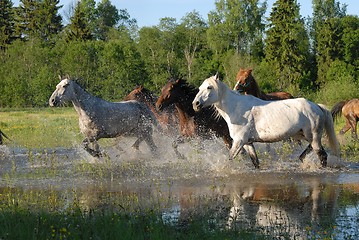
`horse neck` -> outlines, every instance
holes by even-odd
[[[195,114],[195,112],[193,108],[192,102],[196,95],[198,91],[199,90],[192,90],[191,88],[187,87],[183,87],[183,92],[178,98],[178,99],[175,104],[178,109],[182,110],[182,111],[190,116],[194,116]]]
[[[245,99],[242,100],[241,98],[245,98],[246,96],[238,94],[232,91],[228,88],[224,88],[223,85],[219,91],[219,101],[217,101],[214,105],[219,114],[228,122],[230,118],[230,112],[231,114],[235,108],[236,112],[235,115],[243,115],[246,110],[245,103]]]
[[[81,115],[83,114],[83,112],[87,113],[89,109],[91,109],[98,98],[97,98],[89,93],[83,89],[76,83],[74,83],[73,87],[74,91],[74,95],[72,98],[72,102],[77,113]]]
[[[265,98],[265,94],[261,91],[258,84],[254,78],[255,77],[251,76],[251,82],[249,90],[246,92],[247,94],[252,95],[254,96],[262,99]]]

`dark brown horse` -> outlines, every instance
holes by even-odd
[[[280,100],[293,98],[293,97],[290,93],[284,92],[274,92],[266,94],[261,91],[258,84],[252,75],[252,69],[239,69],[241,70],[237,73],[236,80],[236,84],[233,90],[235,90],[243,94],[247,95],[252,95],[259,98],[263,100]]]
[[[124,99],[126,101],[131,100],[135,100],[146,104],[151,110],[154,114],[157,119],[157,120],[161,125],[162,129],[167,133],[172,134],[178,134],[178,113],[176,109],[173,105],[168,107],[163,111],[157,111],[156,107],[155,105],[158,98],[154,93],[140,85],[141,86],[138,86],[127,95]]]
[[[213,108],[206,108],[199,112],[195,112],[192,106],[192,102],[198,91],[198,90],[188,84],[185,79],[177,78],[170,78],[167,83],[162,89],[161,95],[157,101],[156,106],[158,110],[162,110],[173,104],[174,104],[178,111],[179,115],[180,135],[173,144],[174,149],[178,157],[183,158],[185,157],[177,151],[178,143],[182,143],[187,138],[198,136],[202,138],[209,138],[213,137],[213,134],[218,137],[222,137],[226,146],[230,148],[232,143],[227,124],[223,118],[219,116]]]
[[[359,141],[357,134],[357,123],[359,120],[359,99],[355,98],[357,99],[353,99],[345,101],[338,102],[338,103],[334,105],[331,111],[334,121],[339,115],[343,115],[345,117],[346,123],[344,127],[340,130],[340,134],[345,134],[351,128],[352,136],[355,140]]]

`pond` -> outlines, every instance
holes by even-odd
[[[316,239],[320,238],[355,239],[359,234],[359,165],[339,160],[329,156],[329,167],[324,169],[317,164],[314,156],[309,156],[303,164],[296,158],[302,147],[301,145],[287,151],[287,143],[277,143],[269,153],[263,153],[267,147],[259,145],[261,166],[261,170],[255,170],[247,156],[241,156],[235,161],[229,162],[223,146],[216,141],[199,146],[192,142],[181,146],[179,150],[186,153],[187,159],[177,160],[170,146],[163,148],[158,156],[152,156],[147,149],[142,149],[140,153],[124,148],[129,142],[122,140],[121,148],[105,147],[106,156],[100,159],[93,158],[78,147],[49,149],[29,149],[1,146],[0,151],[0,201],[2,206],[14,203],[33,209],[56,209],[56,211],[66,211],[75,204],[84,212],[91,212],[91,208],[132,213],[155,211],[165,225],[171,226],[181,229],[196,219],[206,219],[206,231],[247,231],[257,233],[261,236],[278,239]]]

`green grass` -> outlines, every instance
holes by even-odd
[[[63,197],[59,192],[50,190],[47,192],[33,190],[29,191],[17,189],[6,188],[0,191],[0,239],[255,239],[266,239],[262,235],[253,231],[243,229],[229,230],[221,229],[220,225],[214,224],[209,221],[214,218],[209,215],[194,215],[184,224],[180,226],[174,226],[163,221],[161,214],[154,208],[145,208],[138,203],[137,197],[129,198],[122,197],[117,195],[110,199],[107,199],[105,207],[101,207],[88,209],[81,204],[79,193],[73,191],[70,198]]]
[[[10,146],[15,146],[29,148],[43,148],[66,147],[71,147],[74,143],[82,141],[83,137],[79,131],[77,114],[73,108],[47,108],[43,109],[25,109],[12,111],[8,110],[0,112],[0,128],[12,141],[11,143],[5,139],[6,144]]]

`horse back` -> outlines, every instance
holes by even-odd
[[[358,120],[359,116],[359,99],[353,99],[349,101],[342,107],[342,112],[344,116],[349,116],[347,115],[355,116]]]
[[[286,92],[273,92],[266,94],[266,100],[277,100],[290,99],[294,98],[290,93]]]

